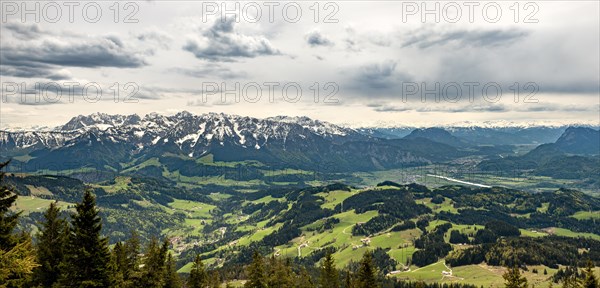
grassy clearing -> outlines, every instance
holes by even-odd
[[[131,178],[132,177],[121,176],[117,176],[115,179],[115,183],[110,185],[92,185],[93,187],[97,187],[102,188],[108,193],[112,193],[123,192],[127,191],[130,186],[132,185]]]
[[[124,169],[123,172],[133,172],[149,166],[154,166],[161,167],[161,164],[158,158],[154,157],[144,161],[144,162],[138,164],[127,168],[128,169]]]
[[[247,236],[242,237],[238,239],[238,241],[237,245],[243,246],[248,245],[252,242],[260,241],[261,240],[266,236],[272,233],[280,228],[283,224],[284,223],[278,223],[275,225],[267,228],[263,228],[256,231],[254,234]]]
[[[436,204],[431,202],[431,198],[424,198],[426,199],[422,199],[422,204],[423,204],[431,209],[436,213],[439,213],[444,211],[449,213],[458,214],[458,209],[455,208],[452,201],[448,198],[445,198],[445,201],[440,204]]]
[[[315,195],[320,196],[325,199],[325,203],[322,204],[321,207],[327,209],[334,209],[336,205],[337,205],[343,202],[343,201],[351,196],[357,192],[355,191],[350,191],[352,192],[337,190],[336,191],[324,192],[322,192]]]
[[[572,217],[579,220],[596,219],[600,219],[600,211],[581,211],[577,212],[570,217]]]
[[[13,211],[23,211],[23,214],[26,215],[33,212],[45,212],[51,203],[55,201],[55,200],[44,199],[33,196],[19,196],[12,208]],[[68,205],[74,205],[73,203],[58,201],[57,203],[60,208],[64,210],[68,209]]]
[[[31,185],[24,185],[30,190],[31,194],[32,195],[37,196],[42,195],[51,196],[54,194],[45,187],[39,187]]]
[[[585,233],[575,232],[568,229],[562,228],[554,228],[556,227],[546,229],[547,234],[551,234],[559,236],[574,237],[578,237],[591,238],[596,240],[600,240],[600,235],[598,235],[591,233]]]
[[[183,200],[175,199],[173,202],[169,203],[169,207],[173,208],[173,209],[181,211],[187,214],[191,218],[208,219],[212,218],[210,211],[216,208],[216,206],[200,202],[188,200]]]
[[[169,179],[177,180],[178,184],[182,186],[187,185],[190,187],[194,187],[204,185],[212,184],[222,186],[256,187],[265,183],[261,180],[256,180],[258,179],[243,181],[239,181],[230,179],[226,179],[223,175],[210,177],[188,176],[180,175],[179,171],[164,171],[163,176]]]

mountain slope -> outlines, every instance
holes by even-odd
[[[600,131],[595,130],[590,128],[582,127],[568,127],[565,131],[555,143],[556,147],[560,150],[567,153],[576,154],[600,154]]]
[[[413,130],[410,134],[404,137],[404,139],[409,139],[424,138],[433,141],[456,147],[464,147],[469,145],[467,141],[454,136],[447,131],[441,128],[428,128],[424,129],[417,129]]]

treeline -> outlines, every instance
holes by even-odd
[[[477,286],[466,284],[428,284],[420,282],[399,281],[395,279],[385,277],[384,271],[378,269],[375,262],[374,254],[385,254],[385,250],[376,250],[372,252],[368,251],[363,254],[361,261],[351,263],[347,269],[339,270],[335,268],[333,255],[328,251],[319,264],[315,276],[303,266],[295,266],[288,260],[271,257],[265,258],[257,252],[253,252],[252,261],[245,269],[247,281],[243,287],[250,288],[269,288],[273,287],[298,288],[371,288],[375,287],[388,288],[415,288],[419,287],[428,288],[473,288]]]
[[[460,266],[480,263],[485,262],[490,265],[502,266],[511,265],[513,261],[526,265],[545,265],[552,268],[557,268],[561,265],[572,265],[581,266],[585,265],[584,259],[589,259],[597,265],[600,265],[600,241],[584,238],[574,238],[554,236],[547,236],[535,238],[527,237],[501,238],[495,242],[483,244],[464,249],[456,250],[446,257],[446,262],[452,266]]]
[[[570,216],[579,211],[595,211],[600,210],[600,199],[583,193],[579,191],[561,188],[554,192],[532,193],[499,187],[483,188],[472,188],[452,185],[440,187],[422,194],[426,197],[434,197],[439,194],[454,201],[454,207],[458,209],[458,213],[443,211],[435,215],[438,219],[460,224],[474,225],[472,224],[484,225],[490,221],[499,220],[520,228],[540,228],[553,227],[566,228],[576,232],[583,232],[600,234],[600,225],[596,225],[593,219],[579,220]],[[528,214],[528,217],[515,217],[514,214]],[[546,205],[547,211],[540,210]]]
[[[432,213],[428,207],[416,203],[411,192],[411,186],[402,186],[402,189],[382,189],[366,191],[352,196],[344,200],[343,205],[343,209],[347,210],[353,209],[358,213],[362,213],[373,210],[379,211],[379,215],[369,220],[363,225],[357,225],[352,228],[352,235],[370,235],[382,231],[391,227],[400,221],[410,219],[426,213]],[[335,208],[335,211],[341,211],[342,204],[338,204]]]
[[[444,241],[444,234],[453,226],[449,222],[436,227],[433,231],[424,234],[414,241],[414,247],[420,249],[413,253],[411,261],[414,264],[421,267],[437,262],[441,258],[445,257],[452,250],[452,246]]]

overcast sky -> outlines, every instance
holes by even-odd
[[[61,2],[56,5],[40,2],[37,24],[34,12],[24,15],[23,8],[34,9],[34,2],[21,3],[2,1],[0,68],[3,97],[0,110],[0,127],[54,126],[64,123],[74,116],[99,112],[113,114],[146,114],[152,112],[171,114],[184,110],[194,113],[220,112],[259,117],[280,115],[305,116],[351,126],[394,125],[403,126],[427,126],[466,122],[503,121],[523,124],[540,123],[600,123],[600,38],[599,1],[529,2],[501,2],[496,6],[481,2],[474,6],[461,2],[427,2],[425,8],[418,2],[299,2],[272,4],[261,2],[238,2],[239,10],[229,1],[230,12],[212,11],[220,2],[160,1],[120,3],[117,8],[112,1],[89,5],[68,6]],[[438,22],[433,14],[422,15],[423,8],[435,10],[436,3],[440,5]],[[58,84],[63,92],[59,100],[56,94]],[[119,97],[114,101],[118,85]],[[95,94],[98,86],[103,94]]]

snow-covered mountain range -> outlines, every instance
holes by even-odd
[[[339,143],[349,140],[361,139],[366,137],[352,129],[341,127],[330,123],[303,117],[294,117],[280,116],[262,119],[217,113],[197,115],[184,111],[171,116],[166,116],[153,113],[140,117],[136,115],[113,115],[98,113],[74,117],[65,124],[47,131],[0,131],[0,143],[5,149],[22,148],[55,148],[71,145],[76,141],[86,135],[92,134],[105,141],[119,142],[133,144],[139,148],[152,146],[162,143],[174,143],[185,152],[192,153],[195,147],[205,147],[215,144],[223,145],[227,142],[246,148],[259,149],[270,142],[286,142],[292,138],[304,139],[317,136]]]

